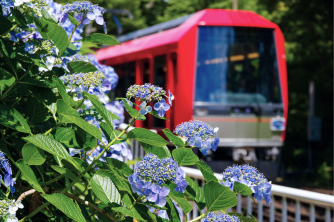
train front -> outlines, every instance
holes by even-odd
[[[279,59],[283,59],[278,48],[284,46],[280,45],[274,29],[249,27],[199,26],[198,30],[195,84],[194,106],[193,119],[206,122],[213,127],[219,127],[220,147],[233,147],[233,160],[243,160],[256,161],[259,156],[255,152],[255,147],[268,148],[264,154],[272,158],[277,158],[279,150],[283,143],[286,123],[286,112],[283,100],[283,90],[287,90],[286,84],[283,80],[280,66],[285,66]]]

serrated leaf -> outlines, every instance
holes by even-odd
[[[41,18],[37,19],[36,17],[35,22],[35,23],[39,32],[44,39],[51,40],[59,50],[60,54],[62,54],[65,50],[66,49],[69,42],[68,37],[65,30],[60,26],[51,22],[50,22],[45,19]]]
[[[107,110],[106,108],[99,100],[95,95],[92,95],[86,92],[84,92],[84,96],[88,98],[92,103],[97,112],[100,114],[105,121],[108,126],[113,130],[113,124],[112,124],[114,119],[118,119],[119,121],[119,117],[113,113]]]
[[[7,32],[11,29],[12,25],[12,24],[8,19],[3,16],[0,16],[0,34],[3,34]]]
[[[168,206],[167,210],[167,214],[170,220],[173,221],[181,221],[179,217],[179,214],[175,206],[169,197],[165,198],[167,199],[167,206]]]
[[[245,196],[249,196],[252,195],[253,191],[247,186],[239,182],[235,181],[234,184],[234,190],[235,192]]]
[[[147,153],[151,153],[158,156],[158,158],[160,158],[161,159],[166,157],[170,157],[170,153],[167,147],[166,146],[162,147],[158,147],[143,143],[140,143],[143,148],[146,152]]]
[[[221,210],[225,210],[232,207],[236,206],[237,202],[237,198],[235,193],[228,188],[214,181],[211,181],[204,185],[204,194],[207,206],[207,211],[209,212]]]
[[[95,72],[99,70],[92,64],[88,62],[82,61],[73,61],[68,63],[67,62],[67,67],[71,73],[82,73]]]
[[[107,161],[108,165],[116,169],[121,172],[127,177],[128,177],[128,176],[133,174],[133,170],[126,164],[123,162],[116,159],[111,158],[107,158]]]
[[[39,184],[39,183],[33,171],[30,167],[30,166],[26,164],[23,160],[19,160],[17,163],[18,168],[19,168],[22,173],[22,179],[26,181],[36,190],[40,192],[45,193]]]
[[[0,74],[1,72],[0,79],[0,93],[7,87],[11,86],[15,81],[15,77],[8,71],[5,69],[1,67],[0,68]]]
[[[55,137],[55,139],[68,147],[74,148],[72,147],[77,147],[80,145],[78,145],[76,140],[75,133],[74,129],[71,128],[57,127]]]
[[[38,134],[22,138],[30,143],[31,143],[47,152],[48,152],[59,157],[59,158],[64,159],[71,163],[73,163],[72,159],[67,151],[63,145],[54,139],[46,135]]]
[[[101,141],[102,139],[102,134],[100,130],[80,117],[69,115],[61,114],[61,117],[62,115],[64,119],[65,117],[66,122],[74,123],[75,124],[88,133],[94,137]]]
[[[143,115],[141,115],[139,111],[135,109],[130,106],[126,99],[122,98],[121,99],[123,102],[123,106],[124,104],[125,108],[129,114],[132,118],[135,118],[139,120],[144,120],[147,118]]]
[[[203,210],[205,207],[206,206],[205,201],[203,189],[198,185],[198,183],[193,180],[189,177],[187,175],[186,180],[188,182],[188,186],[186,188],[186,194],[188,194],[196,203],[201,210]]]
[[[68,16],[69,19],[73,25],[79,25],[80,24],[79,21],[76,20],[73,16],[68,13],[67,12]]]
[[[188,165],[194,165],[199,161],[198,157],[194,154],[191,148],[176,148],[178,149],[174,149],[172,153],[173,158],[179,163],[179,166]]]
[[[98,198],[103,202],[107,204],[110,203],[120,203],[121,199],[120,193],[118,191],[111,178],[110,172],[109,172],[105,170],[100,170],[92,177],[91,182],[91,186],[93,191]]]
[[[120,45],[120,43],[112,36],[100,33],[94,33],[89,36],[85,37],[84,37],[83,41],[86,41],[96,43],[102,45]]]
[[[61,96],[63,100],[66,104],[70,105],[71,101],[71,99],[69,95],[68,95],[66,91],[66,87],[60,79],[56,77],[55,77],[52,79],[54,84],[55,84],[57,88],[59,93]]]
[[[31,134],[31,130],[27,122],[23,116],[15,109],[5,105],[0,104],[0,124],[4,125],[15,130],[20,132],[27,133]]]
[[[69,169],[54,165],[50,166],[57,172],[60,174],[64,175],[65,173],[65,176],[73,180],[77,178],[76,177],[74,173],[69,170]]]
[[[79,222],[84,222],[86,221],[77,203],[72,200],[72,199],[68,197],[63,194],[58,193],[55,193],[51,194],[42,194],[42,197],[45,199],[61,211],[67,216],[72,219]]]
[[[162,137],[155,133],[149,130],[142,128],[133,128],[128,134],[128,139],[134,139],[140,142],[148,144],[153,146],[162,147],[167,145],[167,143]]]
[[[46,158],[44,151],[36,147],[35,145],[28,143],[27,145],[26,143],[22,149],[22,153],[23,159],[28,165],[41,165],[45,162]]]
[[[164,129],[162,130],[163,132],[166,136],[175,146],[179,148],[184,147],[185,147],[185,143],[181,140],[183,139],[181,139],[175,135],[168,129]]]
[[[207,182],[211,181],[215,181],[218,182],[218,180],[215,176],[211,168],[206,164],[202,161],[200,161],[196,163],[197,168],[200,170],[203,176]]]
[[[192,205],[190,204],[188,200],[186,200],[183,193],[179,192],[175,192],[175,190],[176,184],[169,184],[168,186],[170,190],[169,194],[167,195],[170,197],[180,206],[185,213],[189,213],[192,209]]]

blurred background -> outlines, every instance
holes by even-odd
[[[285,38],[285,43],[288,78],[289,107],[285,141],[279,165],[279,176],[275,181],[288,186],[309,188],[315,191],[333,194],[333,1],[329,0],[319,1],[312,1],[292,0],[286,1],[270,0],[160,0],[92,0],[90,1],[112,11],[103,15],[107,24],[108,34],[118,36],[164,22],[208,8],[231,9],[247,10],[252,11],[277,24],[281,29]],[[309,94],[310,84],[314,87],[314,115],[316,122],[312,127],[316,134],[315,139],[311,139],[307,136],[308,132],[308,120],[310,112],[310,98]],[[87,32],[103,31],[101,26],[93,25]],[[58,0],[57,2],[64,3],[69,1]]]

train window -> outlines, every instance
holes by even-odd
[[[156,85],[162,87],[164,90],[166,87],[166,76],[167,68],[166,61],[166,57],[165,55],[163,56],[158,56],[154,58],[154,85]],[[165,121],[161,119],[155,118],[153,118],[153,127],[158,128],[165,128],[166,126]]]
[[[131,63],[126,63],[118,65],[115,65],[114,68],[115,72],[118,74],[119,78],[118,83],[115,89],[115,96],[118,97],[125,97],[127,89],[132,85],[135,84],[135,62],[129,62]],[[131,118],[127,112],[125,112],[125,122],[129,122],[130,117]]]
[[[119,80],[117,85],[115,89],[115,96],[118,97],[125,97],[127,89],[132,85],[135,84],[135,62],[129,62],[131,63],[126,63],[118,65],[113,66],[115,71],[118,75],[119,76]]]
[[[205,102],[221,104],[260,103],[258,104],[281,103],[281,99],[274,37],[273,30],[269,29],[253,28],[233,27],[204,26],[199,28],[198,41],[198,48],[196,74],[196,83],[195,102]]]

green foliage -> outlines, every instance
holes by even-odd
[[[49,202],[56,207],[70,218],[74,220],[75,221],[81,222],[85,222],[86,221],[79,207],[72,199],[68,197],[63,194],[58,193],[55,193],[51,194],[44,194],[42,195],[44,199],[45,199]]]
[[[198,158],[193,152],[190,148],[177,148],[179,149],[175,149],[172,154],[174,159],[177,161],[180,166],[189,165],[195,165],[199,160]]]
[[[109,172],[104,170],[100,170],[92,177],[91,182],[92,189],[93,191],[101,201],[107,204],[108,203],[115,203],[119,204],[120,203],[121,197],[118,191],[111,178],[112,176],[111,172]]]
[[[225,210],[232,207],[236,206],[237,203],[237,199],[235,194],[229,188],[222,185],[216,182],[212,181],[211,181],[204,185],[204,194],[208,211],[210,212],[220,210]]]

